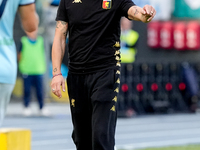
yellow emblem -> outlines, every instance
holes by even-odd
[[[120,71],[118,70],[117,69],[116,74],[120,74]]]
[[[110,110],[115,112],[115,106],[113,106]]]
[[[119,88],[117,87],[114,91],[114,92],[119,93]]]
[[[104,9],[111,9],[112,4],[112,0],[103,0],[102,7]]]
[[[71,102],[71,104],[74,108],[75,106],[75,99],[72,99]]]
[[[71,3],[82,3],[82,1],[80,0],[75,0]]]
[[[116,56],[116,60],[119,61],[120,59],[120,57]]]
[[[118,42],[116,42],[114,46],[113,44],[113,47],[120,47],[120,43]]]
[[[122,67],[121,66],[120,62],[117,62],[116,66]]]
[[[116,95],[113,99],[113,101],[117,102],[117,97]]]
[[[115,52],[115,56],[120,54],[120,50],[118,50]]]
[[[116,82],[116,83],[120,84],[120,79],[118,78]]]

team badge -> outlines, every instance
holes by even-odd
[[[112,1],[113,0],[103,0],[102,7],[104,9],[111,9]]]

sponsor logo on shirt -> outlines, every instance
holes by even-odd
[[[104,9],[111,9],[112,0],[103,0],[102,7]]]

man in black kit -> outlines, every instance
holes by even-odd
[[[61,85],[64,92],[65,90],[65,80],[61,73],[61,64],[65,51],[66,36],[69,31],[69,73],[67,78],[68,90],[70,101],[73,126],[73,132],[72,136],[73,140],[76,145],[77,150],[114,150],[115,140],[115,133],[117,114],[117,110],[116,106],[117,100],[117,95],[119,91],[120,77],[120,35],[120,20],[123,15],[131,20],[143,21],[141,22],[148,23],[153,19],[156,13],[155,9],[152,6],[146,5],[142,8],[137,6],[130,0],[61,0],[58,10],[56,19],[57,23],[53,45],[52,52],[53,78],[51,84],[52,91],[56,96],[61,97]]]

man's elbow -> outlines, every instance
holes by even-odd
[[[29,26],[24,28],[25,31],[28,32],[32,32],[37,30],[38,29],[38,25],[29,25]]]
[[[37,14],[36,13],[34,19],[30,19],[23,22],[23,27],[26,32],[32,32],[38,29],[39,23],[39,18]]]

